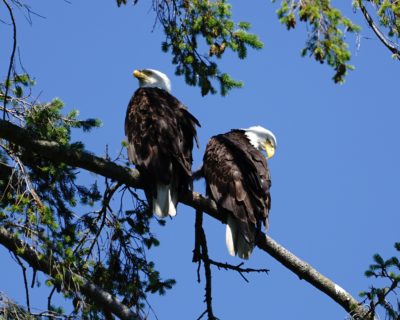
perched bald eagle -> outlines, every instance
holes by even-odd
[[[175,216],[179,191],[190,188],[192,177],[192,156],[193,140],[197,143],[196,126],[200,126],[198,121],[177,98],[170,94],[171,88],[171,83],[168,77],[159,71],[150,69],[136,70],[132,73],[139,81],[140,88],[135,91],[128,105],[125,122],[125,132],[128,142],[128,151],[129,159],[135,164],[143,179],[145,193],[154,213],[159,217]]]
[[[274,134],[261,126],[254,126],[247,129],[236,129],[224,134],[217,135],[211,138],[207,145],[203,160],[203,165],[196,177],[205,176],[207,193],[217,204],[218,210],[227,214],[226,243],[229,253],[233,256],[237,255],[243,259],[248,259],[255,245],[255,231],[261,229],[261,223],[268,229],[268,219],[271,203],[269,190],[271,185],[270,175],[265,156],[260,151],[265,150],[268,158],[273,157],[277,143]]]

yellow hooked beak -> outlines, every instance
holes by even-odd
[[[275,148],[270,142],[266,142],[264,146],[264,148],[267,154],[267,159],[272,158],[275,153]]]
[[[133,75],[135,77],[138,79],[143,79],[147,78],[146,74],[145,74],[142,72],[138,70],[134,70]]]

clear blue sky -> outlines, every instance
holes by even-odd
[[[227,97],[213,96],[201,97],[199,89],[187,86],[182,78],[175,76],[170,54],[161,53],[162,29],[157,26],[153,29],[155,18],[148,1],[140,1],[136,8],[130,5],[118,9],[114,1],[47,1],[31,3],[33,9],[46,19],[34,17],[32,27],[18,14],[18,41],[24,66],[36,79],[42,102],[58,96],[66,103],[66,110],[80,109],[82,118],[94,117],[103,120],[103,127],[88,134],[76,134],[75,139],[84,141],[88,150],[102,154],[107,143],[111,154],[116,154],[124,137],[123,125],[127,103],[138,84],[131,74],[134,68],[153,68],[161,70],[170,76],[174,93],[203,124],[199,132],[201,148],[194,151],[194,169],[199,166],[209,136],[235,128],[262,125],[273,131],[279,140],[275,157],[269,162],[273,181],[270,236],[357,297],[359,292],[369,287],[372,281],[362,276],[377,251],[387,257],[394,253],[393,244],[398,239],[400,189],[399,106],[399,63],[390,58],[390,54],[377,40],[358,15],[353,14],[349,3],[341,9],[361,23],[363,29],[359,48],[353,54],[352,62],[357,70],[350,73],[344,85],[335,85],[331,80],[333,73],[331,69],[299,54],[306,38],[306,28],[288,32],[279,23],[275,14],[278,5],[265,1],[232,1],[236,20],[250,21],[266,47],[260,51],[249,51],[246,61],[239,61],[229,54],[221,62],[221,68],[245,82],[245,88],[231,92]],[[256,250],[246,266],[271,269],[269,276],[259,275],[249,276],[250,283],[245,283],[238,274],[214,270],[213,277],[214,310],[219,319],[321,319],[332,320],[343,319],[347,316],[339,305],[307,283],[301,280],[269,256]],[[162,276],[177,279],[177,285],[163,297],[153,296],[149,300],[159,319],[196,319],[204,310],[204,285],[196,282],[196,266],[191,262],[194,236],[194,210],[180,204],[178,216],[163,228],[155,230],[162,245],[149,253]],[[4,249],[0,249],[0,257],[3,266],[0,276],[0,290],[19,302],[24,303],[23,283],[18,268]],[[224,244],[225,226],[207,218],[205,225],[211,258],[236,265],[241,260],[229,257]],[[0,23],[1,40],[0,53],[0,76],[4,78],[11,48],[10,27]],[[32,292],[33,305],[38,308],[45,308],[47,289]],[[357,48],[356,38],[349,37],[352,47]],[[204,183],[198,183],[195,188],[203,193]],[[3,5],[0,11],[0,18],[6,18]],[[151,312],[149,319],[156,319]]]

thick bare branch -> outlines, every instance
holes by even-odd
[[[43,157],[55,162],[63,162],[72,166],[76,166],[118,181],[135,188],[141,188],[139,171],[120,166],[112,162],[98,157],[84,151],[77,151],[68,146],[61,146],[54,142],[32,139],[26,130],[5,121],[0,120],[0,137],[28,149],[32,152],[38,153]],[[269,254],[297,275],[301,279],[305,280],[330,297],[345,309],[355,319],[362,320],[368,320],[367,310],[360,306],[355,298],[331,280],[320,273],[310,265],[297,257],[268,236],[260,232],[257,238],[257,247]],[[195,192],[187,192],[179,196],[179,201],[195,209],[204,212],[223,223],[226,223],[226,216],[217,212],[217,208],[215,202],[204,197],[200,194]]]
[[[64,283],[80,282],[80,290],[83,294],[97,303],[98,305],[103,307],[111,312],[122,320],[141,320],[142,318],[120,302],[117,298],[106,292],[92,283],[87,281],[83,277],[68,271],[63,274],[64,278]],[[41,271],[53,277],[57,275],[62,268],[55,263],[53,259],[51,262],[42,255],[39,254],[36,250],[20,239],[18,237],[14,236],[4,228],[0,226],[0,243],[8,249],[23,259],[33,268]]]
[[[110,161],[93,155],[88,152],[81,152],[73,147],[67,146],[63,146],[51,141],[39,140],[32,139],[28,131],[21,128],[7,121],[0,120],[0,129],[1,133],[0,137],[5,139],[15,144],[23,147],[33,152],[39,153],[45,158],[54,162],[63,162],[69,165],[79,167],[101,175],[121,182],[135,188],[140,188],[140,183],[139,174],[136,170],[132,170],[128,168],[117,165]]]
[[[320,273],[309,264],[299,258],[268,236],[260,232],[257,236],[257,247],[268,253],[286,267],[300,277],[300,280],[305,280],[318,289],[330,297],[340,305],[356,320],[372,320],[368,315],[368,311],[359,305],[358,301],[342,288],[331,280]]]

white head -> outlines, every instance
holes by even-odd
[[[134,70],[133,74],[139,81],[140,88],[141,87],[154,87],[166,90],[168,92],[172,91],[171,90],[171,82],[169,78],[163,73],[157,70],[151,69],[145,69],[141,70]]]
[[[256,148],[261,151],[265,150],[267,154],[267,158],[271,158],[274,154],[277,146],[277,141],[275,135],[270,131],[260,126],[253,126],[242,130],[244,130],[247,137],[252,145]]]

